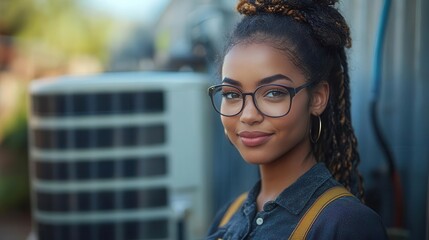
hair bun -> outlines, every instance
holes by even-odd
[[[273,14],[291,17],[297,21],[307,23],[312,30],[316,38],[325,46],[344,47],[351,48],[350,30],[343,17],[334,6],[339,0],[239,0],[237,7],[237,11],[242,14],[248,16],[260,14]]]
[[[332,6],[336,4],[339,0],[239,0],[239,3],[237,5],[237,11],[242,14],[247,15],[254,15],[258,13],[282,13],[283,9],[294,10],[302,10],[308,8],[314,7],[318,5],[325,6]]]

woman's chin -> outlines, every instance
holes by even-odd
[[[259,165],[269,163],[269,161],[266,156],[266,153],[265,156],[258,156],[254,154],[253,155],[249,154],[247,155],[241,155],[245,162],[249,164]]]

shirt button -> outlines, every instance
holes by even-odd
[[[256,221],[257,225],[262,225],[264,221],[262,218],[257,218]]]

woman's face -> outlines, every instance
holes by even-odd
[[[280,159],[287,159],[293,152],[300,151],[310,151],[309,146],[309,129],[310,115],[311,111],[309,105],[310,97],[307,89],[302,89],[293,99],[289,113],[285,116],[277,118],[273,118],[262,115],[256,108],[250,96],[246,96],[244,108],[240,114],[232,117],[221,117],[225,132],[230,140],[238,150],[242,156],[248,163],[257,164],[266,164],[274,162]],[[263,43],[254,43],[244,44],[235,45],[227,54],[223,62],[222,73],[223,84],[229,84],[237,86],[243,92],[254,92],[256,88],[262,84],[260,81],[274,75],[281,74],[289,78],[277,79],[270,83],[282,85],[295,88],[306,83],[306,79],[299,69],[284,55],[284,53]]]

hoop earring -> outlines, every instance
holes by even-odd
[[[319,141],[321,134],[322,126],[322,122],[320,116],[318,115],[317,117],[319,122],[318,133],[316,139],[313,138],[312,127],[310,127],[310,139],[313,144],[315,144]]]

